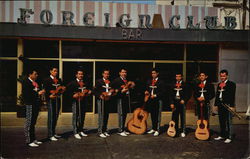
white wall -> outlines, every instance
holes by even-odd
[[[219,70],[223,69],[227,69],[229,72],[229,79],[235,82],[236,84],[236,110],[240,112],[246,112],[249,104],[250,98],[250,92],[249,87],[250,81],[249,76],[250,78],[250,69],[249,65],[250,65],[249,55],[249,51],[245,48],[241,48],[241,45],[237,46],[229,46],[231,47],[225,46],[221,46],[219,56]]]

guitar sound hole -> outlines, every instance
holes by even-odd
[[[199,126],[202,130],[203,128],[204,130],[205,126],[204,124],[200,124]]]
[[[143,115],[139,115],[136,117],[140,120],[144,119],[143,118]]]

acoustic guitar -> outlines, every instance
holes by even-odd
[[[174,121],[170,121],[169,123],[169,127],[167,131],[167,134],[171,137],[175,137],[176,134],[175,123]]]
[[[144,110],[145,105],[149,98],[150,94],[148,93],[146,93],[144,99],[144,103],[142,107],[140,108],[138,108],[134,110],[132,119],[130,119],[127,125],[129,131],[135,134],[139,134],[138,135],[145,133],[145,132],[147,129],[147,122],[146,122],[149,115],[149,113],[148,112]]]
[[[208,140],[208,139],[210,135],[208,127],[208,121],[203,119],[203,110],[204,102],[201,102],[200,105],[201,119],[197,120],[197,128],[195,132],[195,137],[200,140]]]

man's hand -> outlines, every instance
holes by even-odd
[[[205,99],[204,97],[200,97],[196,99],[201,102],[206,100]]]
[[[185,103],[183,99],[182,101],[181,99],[180,104],[184,104]]]
[[[39,90],[38,94],[41,95],[45,93],[45,90],[44,89],[40,91]]]
[[[56,98],[56,96],[52,94],[49,96],[49,98],[54,99]]]
[[[175,107],[174,104],[170,104],[170,106],[172,110],[176,108]]]
[[[73,96],[73,98],[79,98],[79,94],[77,93],[76,92]]]
[[[123,93],[127,92],[129,90],[124,88],[120,91]]]

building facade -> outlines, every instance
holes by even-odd
[[[132,107],[138,106],[138,100],[142,95],[144,83],[150,74],[150,70],[154,67],[159,68],[166,83],[170,83],[173,79],[175,72],[182,72],[186,81],[192,83],[200,69],[209,73],[209,78],[215,85],[218,81],[218,73],[220,69],[228,69],[230,73],[230,79],[237,83],[237,111],[245,112],[250,104],[250,66],[249,44],[248,39],[250,30],[242,30],[236,27],[231,29],[233,23],[227,24],[220,17],[216,27],[204,18],[219,17],[220,9],[214,7],[200,6],[162,5],[97,2],[77,1],[0,1],[1,10],[0,19],[0,50],[1,82],[0,86],[1,112],[15,112],[16,97],[20,97],[21,85],[16,79],[33,66],[39,71],[40,81],[47,76],[51,65],[59,68],[61,78],[67,83],[74,78],[74,70],[80,66],[85,70],[87,79],[94,85],[96,79],[100,77],[102,68],[111,68],[112,78],[117,77],[120,67],[126,67],[130,78],[138,83],[132,99]],[[71,108],[67,94],[63,98],[63,112],[70,112]],[[89,97],[88,111],[95,114],[95,97]],[[164,111],[168,110],[167,94]],[[187,16],[192,16],[191,21]]]

